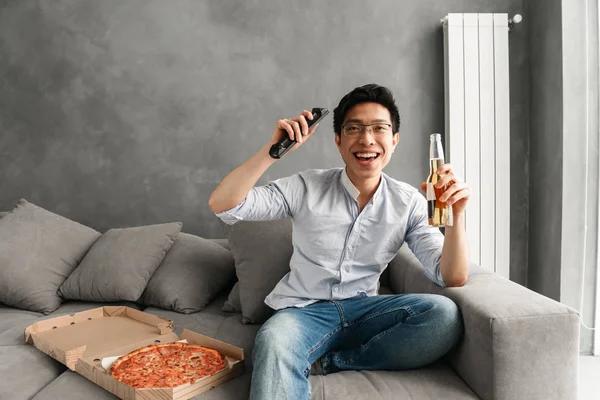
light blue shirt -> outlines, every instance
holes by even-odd
[[[242,220],[261,221],[291,218],[293,229],[293,254],[290,261],[290,272],[282,278],[265,300],[266,305],[276,310],[292,306],[302,307],[321,300],[339,300],[365,293],[369,296],[378,295],[379,277],[405,241],[424,267],[427,275],[432,281],[441,286],[446,286],[442,278],[439,265],[444,237],[439,229],[428,226],[427,205],[425,198],[411,185],[395,180],[383,173],[381,181],[374,195],[361,212],[357,201],[359,191],[348,178],[345,167],[326,170],[308,170],[252,188],[244,201],[232,209],[216,214],[221,220],[230,225]]]

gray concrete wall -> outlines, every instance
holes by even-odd
[[[401,140],[386,173],[417,186],[428,174],[428,135],[444,129],[443,43],[440,19],[450,12],[500,12],[524,14],[523,0],[412,0],[264,1],[226,0],[222,1],[62,0],[0,1],[0,209],[8,209],[21,197],[102,231],[109,228],[182,220],[183,230],[207,237],[222,237],[221,227],[207,205],[208,196],[224,176],[258,150],[269,137],[276,119],[295,115],[302,109],[316,106],[334,108],[341,96],[357,86],[374,82],[390,87],[395,93],[402,117]],[[510,34],[511,99],[511,273],[517,282],[525,283],[527,271],[528,207],[528,104],[529,88],[527,31],[519,28]],[[260,183],[308,168],[325,168],[343,165],[335,148],[330,116],[310,142],[269,170]]]

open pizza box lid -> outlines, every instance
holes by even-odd
[[[243,349],[185,329],[180,335],[174,334],[172,321],[125,306],[105,306],[77,313],[39,321],[27,327],[25,331],[25,341],[122,399],[187,399],[211,389],[243,373]],[[229,364],[227,368],[212,376],[202,378],[192,384],[186,384],[171,388],[149,389],[135,389],[113,378],[102,365],[101,361],[107,357],[120,356],[147,345],[180,341],[184,339],[188,342],[217,350],[225,355]]]

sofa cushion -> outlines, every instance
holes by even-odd
[[[63,372],[66,368],[65,366],[30,345],[19,345],[15,346],[6,346],[0,347],[0,391],[0,399],[21,400],[26,400],[30,399]]]
[[[0,218],[1,218],[9,213],[7,212],[0,212]]]
[[[61,299],[57,293],[59,288],[77,266],[90,248],[100,236],[99,232],[51,212],[21,199],[12,211],[0,219],[0,292],[0,302],[10,306],[37,312],[50,313],[61,305]]]
[[[292,225],[290,219],[271,221],[241,221],[226,227],[229,241],[235,262],[236,275],[238,279],[241,308],[244,323],[263,323],[274,311],[264,303],[264,299],[290,270],[289,263],[293,252],[292,239]]]
[[[236,282],[234,285],[222,307],[222,311],[227,312],[234,312],[241,313],[241,305],[239,289],[239,282]]]
[[[392,399],[396,400],[409,399],[435,400],[439,399],[450,400],[480,399],[448,365],[443,362],[439,362],[423,368],[404,371],[344,371],[326,375],[312,375],[308,378],[311,385],[312,400],[339,399]]]
[[[117,301],[137,301],[140,297],[152,275],[163,260],[167,252],[171,247],[182,227],[181,221],[163,224],[117,229],[110,229],[97,240],[81,262],[60,288],[60,294],[64,299],[104,302]]]
[[[161,264],[150,280],[140,301],[146,305],[150,305],[186,314],[197,312],[205,308],[235,277],[233,258],[231,252],[215,242],[196,236],[184,233],[180,233]]]

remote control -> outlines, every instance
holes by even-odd
[[[270,149],[269,153],[272,158],[279,159],[297,143],[295,140],[291,140],[288,136],[279,142],[273,145]],[[312,126],[322,120],[329,112],[329,110],[325,108],[313,108],[311,111],[313,115],[313,120],[306,119],[308,126],[309,131]]]

